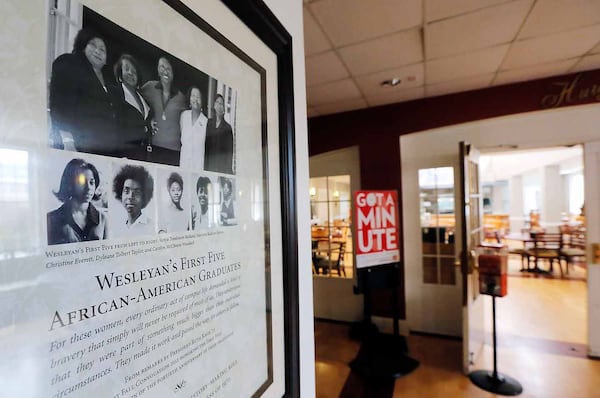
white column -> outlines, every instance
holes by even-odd
[[[564,207],[563,204],[564,200],[563,193],[562,180],[560,174],[560,165],[548,165],[543,168],[542,186],[541,193],[541,220],[542,226],[547,225],[558,225],[561,220],[561,212]]]
[[[510,202],[509,208],[510,222],[510,228],[512,232],[519,232],[524,224],[523,190],[523,179],[521,175],[516,175],[511,177],[509,182]]]

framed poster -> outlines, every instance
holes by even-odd
[[[2,212],[15,214],[15,248],[4,237],[0,260],[0,300],[3,310],[0,338],[2,387],[9,396],[38,397],[100,396],[105,397],[299,397],[297,247],[291,46],[291,37],[260,0],[210,1],[149,0],[124,2],[120,0],[39,0],[21,7],[28,12],[45,7],[47,33],[44,45],[46,64],[45,115],[33,115],[34,127],[26,138],[3,137],[3,162],[26,176],[27,194],[19,206]]]

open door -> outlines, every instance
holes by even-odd
[[[594,142],[586,142],[584,145],[584,181],[585,193],[584,212],[586,228],[587,262],[588,266],[587,270],[588,274],[588,333],[589,345],[588,354],[593,357],[600,357],[600,307],[596,304],[600,302],[600,223],[597,222],[600,218],[600,180],[598,176],[600,175],[600,141]]]
[[[480,193],[479,170],[478,166],[479,160],[479,152],[472,146],[465,142],[459,142],[460,184],[460,207],[461,252],[460,257],[462,278],[463,300],[463,368],[465,373],[469,373],[483,348],[484,338],[484,323],[483,296],[479,294],[478,278],[479,278],[476,261],[476,249],[483,239],[482,202],[482,197]]]

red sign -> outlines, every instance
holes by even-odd
[[[388,191],[358,191],[354,193],[356,235],[356,252],[357,268],[399,262],[398,219],[398,208],[397,191]]]

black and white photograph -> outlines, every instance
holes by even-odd
[[[49,86],[48,105],[50,120],[49,145],[54,148],[177,166],[193,171],[209,171],[235,175],[236,161],[235,154],[237,91],[227,84],[208,75],[122,28],[77,2],[73,2],[72,6],[81,8],[82,28],[76,29],[68,23],[56,30],[49,43]]]
[[[156,230],[154,191],[154,177],[148,168],[139,164],[124,164],[114,162],[113,167],[114,174],[111,183],[113,197],[110,208],[111,223],[110,228],[112,238],[133,237],[156,234]]]
[[[49,211],[47,215],[47,230],[48,244],[53,245],[109,239],[107,206],[107,189],[109,177],[107,163],[99,159],[87,160],[82,157],[71,158],[69,153],[63,153],[53,150],[51,161],[54,167],[49,168],[49,179],[52,187],[49,202]]]
[[[218,196],[218,191],[209,176],[201,174],[202,175],[194,175],[193,180],[195,183],[195,196],[192,200],[191,211],[191,230],[203,230],[215,226],[215,209],[217,209],[218,202],[215,198],[216,193]]]
[[[193,85],[189,87],[186,97],[186,109],[182,112],[180,117],[181,137],[180,167],[191,170],[204,170],[205,148],[207,121],[206,110],[204,106],[205,99],[205,95],[199,86]]]
[[[156,191],[158,192],[159,203],[158,210],[158,233],[169,233],[186,231],[191,229],[190,212],[190,194],[192,185],[188,180],[187,175],[172,169],[158,169],[157,178],[158,183]]]
[[[218,178],[220,191],[219,223],[221,226],[230,226],[237,225],[235,195],[234,184],[233,179],[222,176]]]

